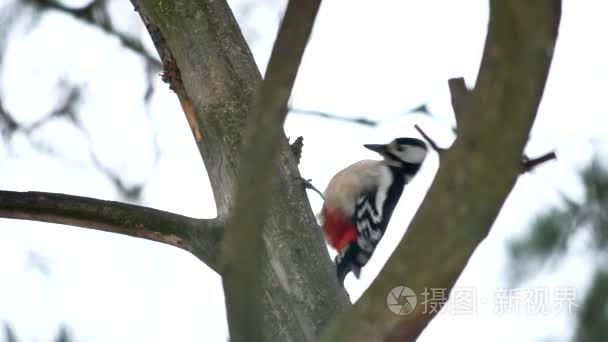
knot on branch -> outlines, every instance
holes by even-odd
[[[301,158],[302,151],[303,145],[303,137],[299,136],[294,142],[290,144],[290,148],[292,152],[295,159],[297,165],[299,165]]]
[[[552,160],[557,159],[556,153],[553,151],[550,152],[545,154],[539,157],[531,159],[524,155],[522,158],[522,168],[521,173],[525,173],[531,171],[540,165],[548,161]]]
[[[163,72],[161,77],[164,82],[169,84],[170,89],[179,95],[184,94],[185,90],[182,79],[181,73],[173,56],[168,56],[163,59]]]
[[[457,125],[458,126],[459,122],[463,116],[466,111],[466,102],[468,101],[469,91],[466,86],[464,78],[461,77],[457,78],[453,78],[448,80],[448,84],[451,96],[451,101]]]

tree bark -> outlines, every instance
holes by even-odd
[[[273,206],[273,198],[267,195],[276,188],[279,143],[284,137],[283,126],[287,111],[287,105],[300,63],[311,32],[316,14],[320,5],[320,0],[291,0],[288,5],[277,36],[264,80],[258,92],[244,132],[244,142],[240,158],[240,173],[235,202],[224,237],[222,259],[222,276],[231,341],[261,341],[264,327],[268,322],[264,321],[261,287],[265,277],[262,267],[262,261],[266,253],[263,238],[264,229]],[[294,179],[294,184],[302,184],[298,179]]]
[[[229,216],[233,208],[239,174],[239,160],[244,133],[256,90],[261,85],[261,77],[246,43],[226,2],[222,0],[163,2],[151,0],[134,0],[164,63],[166,77],[177,94],[191,127],[210,179],[220,218]],[[258,195],[272,199],[271,210],[264,229],[263,239],[266,250],[263,261],[262,310],[264,315],[263,340],[276,341],[290,340],[299,341],[316,341],[322,328],[349,304],[347,293],[337,282],[334,266],[330,259],[321,233],[299,180],[300,176],[285,135],[281,132],[279,141],[275,141],[279,149],[278,176],[274,187]]]
[[[522,169],[521,156],[540,101],[550,65],[560,17],[561,1],[491,0],[489,29],[482,63],[474,90],[470,93],[452,81],[451,88],[459,135],[453,147],[441,153],[441,167],[425,201],[400,244],[379,275],[355,306],[348,310],[348,296],[338,283],[322,237],[302,186],[297,166],[283,132],[279,130],[295,71],[289,65],[273,82],[279,85],[276,102],[262,90],[261,104],[253,110],[254,98],[262,82],[257,67],[225,0],[187,0],[179,1],[131,0],[139,11],[163,62],[165,80],[177,94],[208,172],[218,210],[218,219],[199,220],[132,205],[59,194],[0,192],[0,216],[82,226],[160,241],[190,250],[214,270],[222,273],[221,262],[231,267],[250,255],[255,276],[235,279],[261,285],[260,292],[251,291],[252,298],[235,296],[238,286],[226,286],[229,309],[239,304],[239,298],[247,304],[259,305],[261,340],[316,341],[322,330],[340,311],[346,311],[322,334],[323,341],[414,341],[435,315],[420,304],[408,315],[397,316],[387,308],[386,297],[393,286],[406,285],[419,294],[430,288],[451,289],[477,246],[485,237]],[[258,127],[271,127],[272,134],[262,140],[261,155],[268,157],[268,165],[260,164],[260,156],[240,159],[242,152],[256,150],[243,142],[258,141],[244,134],[248,126],[258,116],[262,119],[274,118]],[[219,261],[223,222],[230,222],[226,258]],[[287,64],[300,62],[301,50],[282,50]],[[252,187],[244,187],[254,182],[255,163],[263,166],[261,177],[277,174]],[[244,239],[251,238],[258,249],[239,255]],[[237,340],[244,340],[250,328],[246,326]],[[257,197],[263,195],[263,200],[247,208]],[[251,232],[244,231],[248,223],[255,227]],[[311,29],[303,22],[302,33]],[[319,3],[298,3],[315,7]]]
[[[113,201],[108,201],[85,197],[53,193],[0,191],[0,217],[5,218],[20,219],[68,225],[137,237],[172,245],[189,251],[214,269],[218,268],[217,244],[221,243],[222,227],[223,223],[216,219],[197,219],[155,209]]]

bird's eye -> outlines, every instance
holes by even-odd
[[[401,152],[405,150],[405,147],[401,145],[397,145],[397,149],[400,153]]]

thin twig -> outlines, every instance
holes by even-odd
[[[440,154],[446,150],[446,149],[439,147],[432,138],[428,135],[416,124],[414,126],[417,131],[418,131],[431,147],[432,148],[438,153]]]
[[[162,65],[158,59],[145,49],[142,43],[137,38],[131,37],[115,29],[111,23],[98,20],[96,15],[92,12],[96,11],[96,6],[100,6],[99,2],[94,1],[88,6],[81,8],[72,8],[64,5],[58,1],[52,0],[28,0],[34,4],[43,8],[52,9],[71,16],[84,22],[94,26],[100,29],[106,33],[115,37],[128,49],[141,56],[158,70],[162,70]]]
[[[311,110],[294,108],[290,108],[289,111],[295,113],[314,116],[334,120],[358,124],[370,127],[374,127],[377,126],[378,122],[363,117],[355,118],[347,117],[320,111]]]
[[[431,113],[426,103],[424,103],[407,111],[406,114],[410,114],[417,113],[427,115],[431,115]]]
[[[524,155],[522,159],[522,173],[530,172],[531,171],[540,165],[551,160],[557,159],[557,154],[553,151],[552,151],[539,156],[541,157],[533,158],[531,159]]]
[[[15,119],[4,108],[2,99],[0,96],[0,133],[3,138],[7,139],[14,132],[19,128],[19,125]]]

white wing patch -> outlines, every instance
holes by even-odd
[[[385,200],[388,193],[388,190],[393,181],[393,177],[388,167],[385,166],[380,168],[380,174],[378,188],[376,194],[376,207],[378,211],[378,216],[381,220],[382,216],[382,212]],[[377,221],[377,223],[381,221]]]
[[[375,224],[380,223],[382,220],[383,208],[389,188],[393,181],[393,177],[390,171],[387,167],[380,167],[378,177],[378,184],[376,184],[375,199],[374,208],[372,208],[372,203],[369,202],[367,196],[362,196],[357,199],[357,206],[360,207],[357,213],[357,218],[361,219],[365,213],[369,213],[372,219]]]

